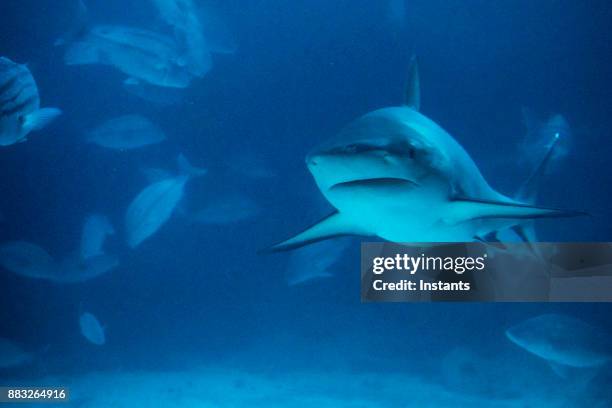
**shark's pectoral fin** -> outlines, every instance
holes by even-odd
[[[492,201],[464,198],[459,198],[451,201],[452,207],[450,217],[450,221],[458,222],[477,219],[494,218],[528,219],[543,218],[568,217],[587,215],[586,213],[578,211],[533,206],[514,202]]]
[[[361,235],[354,226],[352,226],[342,214],[338,212],[334,212],[312,226],[290,238],[260,252],[277,252],[290,250],[323,240],[346,235]]]

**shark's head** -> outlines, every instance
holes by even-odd
[[[306,158],[306,164],[322,192],[351,183],[379,180],[397,180],[419,185],[423,178],[440,170],[439,166],[444,162],[443,152],[423,137],[422,133],[409,125],[409,121],[402,120],[402,115],[406,116],[420,115],[408,107],[382,109],[366,115],[349,124],[338,136],[314,149]]]

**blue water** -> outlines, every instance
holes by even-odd
[[[235,55],[214,55],[214,68],[203,78],[194,81],[178,104],[162,107],[128,94],[121,85],[126,76],[107,66],[65,66],[62,49],[52,44],[70,26],[73,0],[7,0],[0,5],[0,55],[28,65],[37,82],[43,106],[60,106],[63,116],[25,143],[1,149],[0,209],[6,221],[0,225],[0,242],[15,240],[35,242],[54,254],[68,254],[78,246],[83,219],[93,211],[109,215],[118,231],[108,242],[109,251],[120,255],[120,267],[105,275],[82,284],[64,285],[0,272],[0,336],[17,340],[28,350],[45,350],[29,365],[0,371],[0,385],[46,382],[80,387],[78,380],[98,372],[119,377],[131,372],[180,372],[208,366],[263,377],[272,385],[256,406],[325,406],[290,393],[301,373],[316,373],[300,390],[336,396],[337,406],[425,406],[409,393],[402,395],[397,375],[501,405],[537,390],[549,390],[567,406],[606,404],[609,375],[600,372],[584,391],[556,376],[543,361],[510,343],[503,334],[508,326],[541,313],[560,312],[612,330],[611,307],[605,304],[364,304],[359,299],[359,239],[355,239],[330,278],[289,287],[285,281],[288,254],[262,255],[258,251],[312,224],[327,211],[303,161],[307,151],[335,134],[351,120],[371,110],[401,103],[410,56],[418,54],[422,89],[422,112],[445,128],[465,147],[489,182],[501,192],[512,194],[528,173],[517,150],[525,131],[520,119],[523,105],[544,116],[561,112],[573,128],[573,147],[539,191],[543,205],[587,210],[592,216],[538,223],[539,238],[544,241],[611,241],[611,121],[610,109],[612,53],[609,31],[612,9],[607,1],[538,0],[490,1],[407,0],[403,20],[390,19],[387,1],[340,0],[248,1],[212,1],[239,41]],[[249,221],[219,226],[195,225],[176,215],[154,235],[133,251],[124,246],[122,226],[126,207],[147,184],[140,170],[147,167],[174,169],[176,155],[181,152],[210,174],[187,184],[184,206],[208,203],[226,191],[241,191],[260,205],[261,211]],[[118,152],[83,143],[84,132],[105,119],[133,112],[152,118],[169,136],[166,143],[128,152]],[[88,0],[87,4],[95,21],[167,31],[148,0]],[[107,342],[102,348],[91,345],[79,334],[78,317],[81,310],[92,311],[106,327]],[[455,378],[447,357],[456,347],[479,356],[471,370]],[[244,156],[258,157],[275,175],[255,180],[229,167],[251,170]],[[263,385],[239,378],[228,383],[227,394],[251,393]],[[352,375],[364,381],[356,388],[383,390],[374,397],[354,391],[342,394]],[[502,385],[509,378],[523,378],[528,386]],[[420,390],[436,406],[435,388]],[[98,406],[83,397],[73,406]],[[216,399],[217,406],[242,406],[225,404],[231,397]],[[274,390],[286,389],[282,398],[274,399]],[[387,377],[399,386],[384,388]],[[126,398],[126,406],[145,406]]]

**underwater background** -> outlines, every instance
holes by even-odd
[[[261,254],[257,252],[317,221],[331,210],[316,188],[303,160],[310,149],[337,133],[347,122],[371,110],[401,103],[410,57],[418,55],[422,94],[421,111],[451,133],[469,153],[492,186],[511,195],[529,174],[522,109],[528,108],[544,119],[559,112],[571,126],[571,142],[540,190],[541,204],[587,211],[591,216],[538,222],[538,236],[541,241],[612,241],[612,172],[608,171],[611,154],[612,45],[609,32],[612,9],[607,1],[538,0],[490,1],[407,0],[402,8],[397,1],[333,0],[230,0],[209,2],[223,18],[238,43],[235,53],[213,55],[213,69],[182,91],[178,102],[160,104],[138,98],[123,88],[124,74],[105,65],[64,65],[64,50],[52,43],[69,29],[75,6],[72,0],[3,0],[0,6],[0,55],[27,65],[38,84],[42,105],[59,107],[64,114],[23,143],[1,148],[0,242],[19,240],[34,242],[60,258],[78,248],[84,218],[93,213],[107,214],[117,231],[108,238],[107,249],[119,257],[120,265],[106,274],[81,283],[68,284],[25,278],[4,270],[0,271],[0,337],[13,339],[38,356],[29,364],[0,370],[0,385],[41,384],[69,385],[74,406],[390,406],[610,406],[609,371],[600,373],[586,385],[560,379],[541,360],[516,347],[503,334],[510,325],[542,313],[564,313],[612,331],[612,306],[605,304],[438,303],[418,304],[364,304],[360,302],[359,241],[354,237],[332,269],[334,276],[289,286],[291,254]],[[125,245],[122,227],[127,206],[148,183],[141,170],[151,168],[175,169],[179,152],[209,173],[187,183],[181,207],[157,233],[133,250]],[[153,120],[166,133],[167,141],[136,150],[116,151],[84,142],[85,132],[109,118],[135,113]],[[162,31],[167,29],[147,0],[86,0],[92,20]],[[249,198],[249,218],[202,225],[180,214],[209,204],[229,194]],[[80,335],[79,316],[84,309],[94,314],[105,325],[105,345],[95,346]]]

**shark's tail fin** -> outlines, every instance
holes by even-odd
[[[191,177],[197,177],[205,175],[207,173],[207,169],[203,168],[196,167],[191,164],[183,154],[179,154],[177,158],[177,163],[180,174],[187,175]]]

